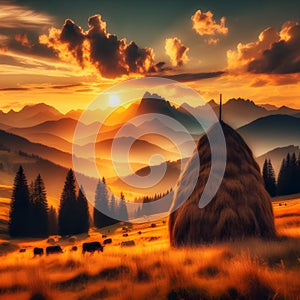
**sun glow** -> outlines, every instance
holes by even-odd
[[[119,106],[120,102],[120,100],[119,96],[115,95],[110,95],[109,98],[109,104],[111,107],[115,107]]]

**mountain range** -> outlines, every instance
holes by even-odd
[[[172,187],[172,183],[178,174],[178,150],[176,146],[180,145],[183,150],[183,158],[189,158],[194,145],[188,132],[191,133],[196,143],[203,132],[194,115],[204,121],[210,121],[207,112],[210,107],[218,115],[219,105],[213,100],[202,106],[193,107],[186,103],[178,107],[158,96],[145,93],[144,97],[128,106],[117,108],[104,124],[100,124],[102,117],[109,112],[101,108],[87,112],[88,117],[80,120],[83,131],[82,137],[76,141],[75,146],[77,158],[83,167],[80,171],[90,177],[97,177],[93,162],[88,154],[94,145],[92,143],[93,132],[101,127],[96,139],[97,166],[101,171],[101,176],[106,176],[112,188],[119,192],[124,189],[131,193],[135,193],[132,189],[116,177],[116,173],[111,164],[111,147],[114,140],[119,143],[119,153],[123,154],[131,143],[130,156],[132,172],[142,175],[149,172],[149,160],[153,154],[160,154],[168,163],[167,178],[158,184],[152,191],[163,192]],[[72,167],[72,149],[73,135],[82,111],[77,109],[64,114],[44,103],[25,107],[18,112],[11,110],[6,113],[0,111],[0,166],[10,159],[14,162],[10,168],[1,170],[0,184],[12,184],[13,174],[18,163],[29,164],[27,168],[32,175],[40,169],[48,169],[54,174],[65,174],[57,176],[63,181],[67,168]],[[300,111],[283,106],[279,108],[269,104],[257,105],[252,101],[239,98],[230,100],[223,105],[223,120],[236,129],[243,137],[252,149],[257,158],[258,163],[262,165],[265,158],[271,158],[274,168],[278,171],[281,161],[288,151],[297,149],[300,143]],[[122,175],[130,178],[131,175],[125,167],[126,161],[117,157],[115,161],[121,170]],[[51,190],[48,194],[57,196],[58,191],[48,178],[47,183]],[[162,167],[158,161],[152,161],[152,166],[158,170]],[[152,190],[139,190],[140,194],[151,193]],[[185,132],[182,126],[189,131]],[[171,119],[178,122],[170,122]],[[158,117],[163,115],[167,118]],[[182,124],[177,127],[176,123]],[[43,170],[43,175],[47,176]]]

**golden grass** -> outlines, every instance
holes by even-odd
[[[285,201],[288,206],[279,206],[279,202],[274,202],[275,221],[278,233],[288,232],[287,237],[268,242],[253,238],[240,242],[205,245],[195,248],[174,249],[169,247],[167,227],[161,220],[156,222],[157,226],[153,228],[148,223],[130,226],[129,237],[122,237],[122,227],[105,228],[102,233],[91,229],[90,237],[78,236],[75,243],[80,247],[83,241],[100,240],[103,232],[113,239],[112,245],[106,245],[103,253],[87,254],[82,256],[80,251],[74,252],[70,251],[73,243],[67,239],[58,240],[60,237],[54,237],[66,252],[62,254],[33,258],[32,248],[36,246],[46,247],[46,240],[36,240],[32,239],[8,241],[13,245],[28,249],[24,254],[14,251],[1,257],[0,272],[0,299],[29,299],[34,295],[42,295],[46,299],[133,299],[242,299],[300,299],[300,239],[297,231],[294,237],[290,228],[300,231],[293,223],[300,220],[297,216],[300,212],[300,199]],[[135,247],[119,247],[120,242],[132,238],[136,243]],[[136,234],[139,230],[143,231],[141,235]]]

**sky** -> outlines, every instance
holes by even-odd
[[[128,79],[149,76],[168,77],[180,81],[199,92],[206,101],[217,98],[221,91],[225,99],[240,97],[253,100],[257,104],[269,103],[278,106],[284,105],[300,109],[300,89],[298,84],[300,77],[300,28],[299,19],[300,3],[294,0],[280,1],[176,1],[92,0],[85,1],[55,0],[50,1],[16,0],[0,0],[0,109],[7,111],[11,109],[17,110],[28,104],[43,102],[56,107],[63,112],[73,109],[84,108],[101,92],[119,82]]]

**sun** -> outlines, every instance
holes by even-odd
[[[109,104],[111,107],[115,107],[119,105],[120,104],[120,100],[119,96],[115,95],[110,95],[109,98]]]

